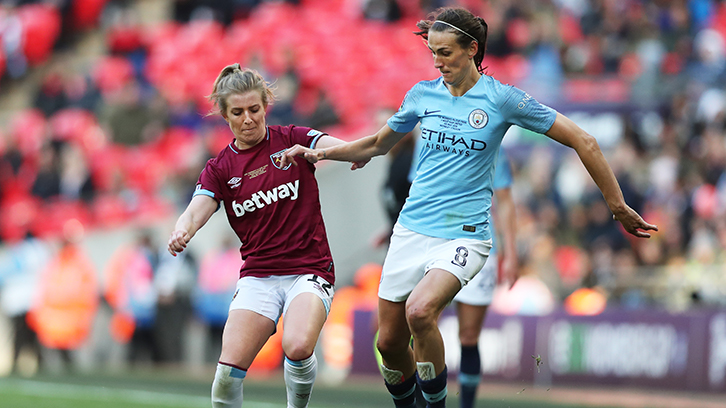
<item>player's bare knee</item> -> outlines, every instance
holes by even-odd
[[[480,332],[480,328],[473,328],[465,327],[461,326],[459,330],[459,339],[462,346],[472,346],[478,344],[478,339]]]
[[[393,337],[385,338],[379,335],[376,346],[382,357],[386,360],[390,360],[391,358],[400,356],[405,353],[409,345],[409,340],[406,338],[401,338]]]
[[[406,319],[413,334],[427,331],[436,326],[437,317],[438,317],[433,308],[427,306],[427,305],[414,303],[406,308]]]
[[[310,342],[305,339],[288,339],[287,341],[283,341],[283,350],[286,356],[291,360],[296,361],[303,360],[309,357],[313,354],[314,350],[315,342]]]

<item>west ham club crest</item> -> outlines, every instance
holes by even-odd
[[[272,163],[276,168],[281,170],[285,170],[289,169],[292,164],[293,163],[288,163],[283,169],[281,166],[281,158],[283,154],[287,149],[284,149],[280,151],[269,156],[272,162]]]

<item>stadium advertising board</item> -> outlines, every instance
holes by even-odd
[[[526,381],[542,387],[582,384],[632,385],[641,387],[701,391],[726,392],[726,312],[701,310],[680,314],[673,314],[661,311],[641,311],[609,310],[599,316],[572,316],[560,311],[544,316],[505,316],[490,312],[479,339],[482,356],[482,372],[486,381]],[[353,372],[377,373],[374,354],[370,312],[356,312]],[[446,347],[447,364],[451,377],[458,373],[459,363],[458,324],[452,310],[446,310],[439,323]]]

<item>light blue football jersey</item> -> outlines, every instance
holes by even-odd
[[[387,122],[392,130],[402,133],[411,132],[420,121],[420,138],[414,177],[409,194],[398,220],[405,227],[420,234],[448,239],[469,238],[488,240],[493,236],[490,230],[490,212],[495,165],[502,138],[510,126],[514,124],[538,133],[546,133],[555,121],[556,111],[538,102],[524,91],[502,83],[484,74],[474,86],[462,97],[452,96],[441,78],[429,81],[421,81],[408,91],[400,108]]]

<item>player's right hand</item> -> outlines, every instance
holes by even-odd
[[[284,168],[290,163],[297,166],[295,159],[296,156],[301,156],[309,162],[313,164],[319,161],[318,150],[312,149],[297,144],[287,149],[282,155],[280,166],[282,168]]]
[[[191,238],[188,232],[183,230],[176,230],[171,233],[168,243],[168,251],[174,256],[183,251],[186,247]]]

